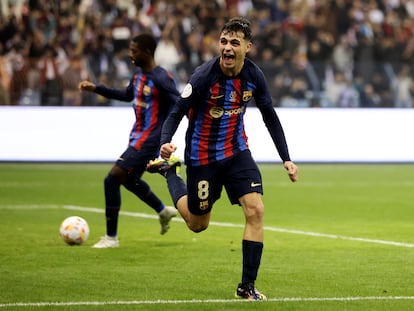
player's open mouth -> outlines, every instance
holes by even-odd
[[[235,58],[235,56],[231,54],[223,54],[222,57],[224,63],[229,64],[233,62]]]

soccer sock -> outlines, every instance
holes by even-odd
[[[173,202],[176,207],[177,202],[182,196],[187,195],[187,187],[182,178],[173,171],[172,170],[168,170],[166,176],[168,188]]]
[[[106,208],[105,210],[107,235],[113,237],[117,236],[117,229],[118,219],[121,203],[120,187],[120,183],[117,178],[112,175],[108,174],[104,181],[105,198]]]
[[[243,265],[242,278],[242,284],[249,283],[254,283],[257,277],[258,271],[260,264],[262,255],[263,247],[263,243],[254,241],[243,240],[242,243]]]
[[[120,208],[118,207],[106,207],[105,213],[106,217],[106,231],[108,236],[112,237],[116,237],[117,235],[117,229],[118,219]]]
[[[148,205],[158,213],[164,208],[164,206],[160,199],[152,192],[148,184],[144,181],[142,179],[128,178],[124,185],[127,189],[133,193],[140,199]]]

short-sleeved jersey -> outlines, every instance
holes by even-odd
[[[176,85],[170,73],[161,67],[157,66],[154,70],[147,72],[137,71],[131,79],[126,89],[122,90],[113,89],[102,86],[97,87],[96,92],[106,97],[124,101],[132,101],[135,117],[135,121],[129,135],[129,145],[137,150],[144,148],[155,150],[159,148],[160,137],[162,125],[172,107],[178,99],[179,95]]]
[[[243,118],[248,104],[253,100],[262,113],[265,123],[272,135],[278,138],[277,146],[279,153],[285,161],[289,159],[285,138],[278,118],[273,108],[271,99],[263,73],[252,61],[246,59],[242,70],[238,76],[232,77],[225,76],[220,69],[219,56],[197,68],[184,89],[178,102],[164,126],[161,139],[161,143],[169,142],[182,117],[186,114],[189,120],[189,124],[186,135],[186,143],[185,158],[186,164],[197,166],[204,165],[231,157],[243,151],[248,149],[248,139],[246,135]],[[272,128],[275,124],[279,125],[276,131]]]

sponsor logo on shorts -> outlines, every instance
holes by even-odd
[[[259,183],[251,182],[251,186],[252,188],[261,186],[261,183]]]

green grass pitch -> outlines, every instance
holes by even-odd
[[[299,164],[300,176],[296,185],[290,182],[281,164],[260,164],[264,180],[265,224],[265,245],[261,268],[256,285],[270,299],[266,302],[247,302],[232,298],[241,274],[241,240],[244,220],[240,208],[229,204],[225,192],[214,207],[210,227],[204,232],[196,234],[189,231],[178,216],[172,223],[170,231],[164,236],[159,235],[159,224],[154,212],[126,191],[122,190],[122,212],[119,223],[120,249],[92,249],[91,247],[105,232],[104,215],[103,180],[112,163],[97,164],[0,163],[0,310],[174,310],[414,310],[414,164]],[[88,222],[91,230],[89,239],[82,246],[67,246],[59,237],[58,230],[62,219],[73,215],[83,216]],[[145,174],[144,178],[167,204],[171,204],[165,182],[161,176]]]

